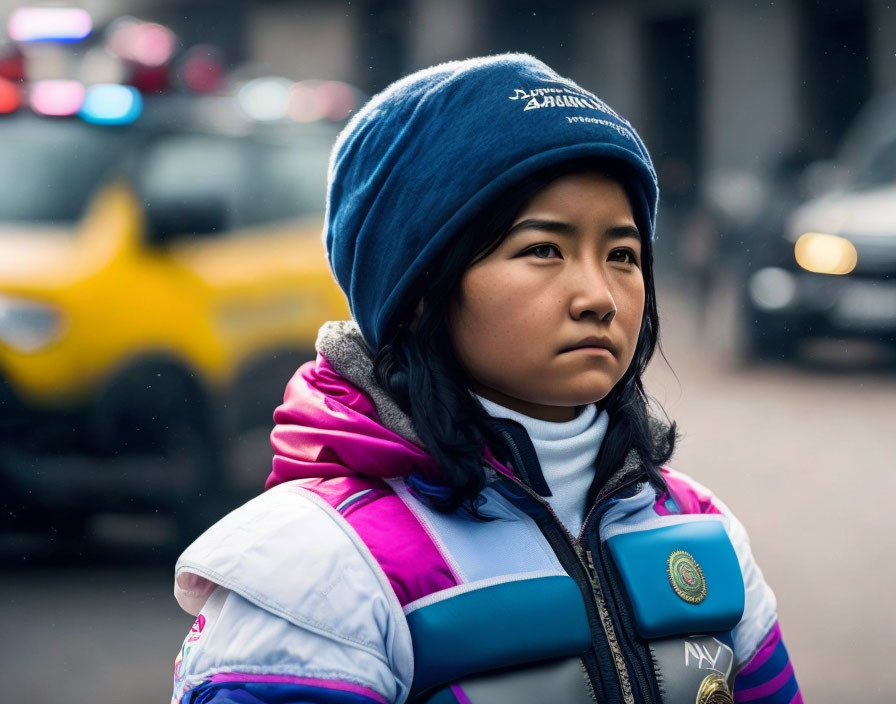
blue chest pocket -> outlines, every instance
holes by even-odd
[[[412,698],[420,692],[482,672],[580,654],[590,646],[591,636],[582,595],[572,578],[564,575],[517,580],[464,590],[447,590],[453,593],[446,598],[438,598],[406,614],[413,642],[415,668]]]
[[[743,580],[735,551],[721,521],[699,520],[613,536],[606,541],[633,607],[635,622],[639,635],[648,640],[677,635],[716,633],[731,630],[742,619],[745,595]]]

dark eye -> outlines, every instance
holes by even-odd
[[[609,261],[618,262],[629,264],[637,264],[637,258],[635,254],[631,249],[625,248],[619,248],[621,249],[616,249],[611,252],[608,258]]]
[[[526,254],[534,255],[535,257],[544,259],[551,258],[555,254],[559,256],[559,250],[554,244],[539,244],[527,249]]]

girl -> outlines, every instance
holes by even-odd
[[[527,55],[506,55],[445,64],[408,76],[371,100],[343,131],[331,159],[325,240],[331,268],[349,300],[354,320],[324,325],[318,338],[318,359],[298,369],[275,416],[273,469],[265,493],[221,520],[189,547],[177,564],[175,596],[197,618],[176,663],[174,701],[195,703],[550,702],[802,702],[778,626],[774,597],[754,562],[743,527],[706,488],[665,466],[674,448],[675,428],[650,417],[641,378],[658,339],[652,257],[658,184],[646,149],[629,123],[594,96]]]

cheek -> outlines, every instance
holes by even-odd
[[[628,310],[628,315],[639,320],[642,318],[644,310],[646,297],[644,284],[642,279],[638,279],[632,283],[631,289],[626,297],[626,307]]]
[[[632,356],[640,334],[644,313],[646,294],[643,279],[638,278],[625,287],[622,294],[617,302],[617,315],[618,321],[624,330],[626,339],[629,343]]]
[[[463,281],[457,302],[452,306],[449,321],[452,339],[461,362],[470,373],[475,377],[513,363],[520,355],[520,335],[531,327],[530,312],[526,306],[520,305],[520,298],[510,293],[512,287],[501,284],[502,276],[469,275]]]
[[[483,351],[494,349],[495,345],[499,345],[506,332],[503,327],[503,320],[493,313],[502,306],[501,295],[490,295],[485,292],[465,290],[454,308],[451,324],[452,337],[461,359],[466,365],[483,356]]]

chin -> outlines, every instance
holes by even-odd
[[[593,403],[599,403],[605,399],[612,390],[614,385],[607,380],[601,380],[600,383],[586,384],[569,389],[568,392],[563,395],[568,402],[563,405],[574,405],[578,406]]]
[[[606,398],[609,392],[605,393],[602,393],[598,395],[593,395],[582,398],[575,403],[576,406],[581,406],[590,404],[594,403],[599,404]]]
[[[593,403],[599,403],[605,399],[611,389],[601,388],[600,389],[571,391],[570,393],[559,396],[556,393],[552,395],[551,401],[544,405],[550,405],[564,407],[577,407],[587,405]]]

